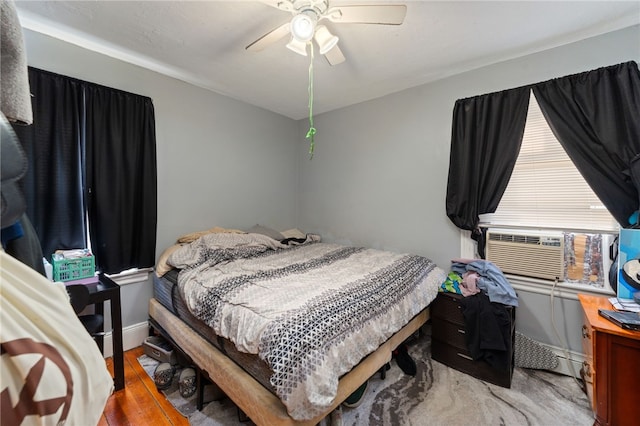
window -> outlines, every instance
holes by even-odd
[[[533,93],[531,93],[522,143],[509,183],[495,213],[480,215],[481,223],[517,229],[513,232],[498,229],[488,233],[487,258],[500,266],[504,272],[550,280],[557,277],[566,282],[604,288],[610,263],[604,255],[613,238],[601,235],[605,231],[617,232],[618,224],[584,179],[552,132],[542,113]],[[555,234],[547,230],[556,230]]]
[[[640,75],[636,62],[628,62],[521,87],[458,100],[454,105],[449,173],[446,202],[447,217],[460,229],[469,230],[471,238],[477,242],[478,255],[491,261],[498,245],[503,246],[508,265],[494,262],[505,271],[507,265],[517,275],[536,276],[522,269],[531,266],[533,255],[529,249],[534,248],[536,259],[545,265],[553,263],[557,268],[545,275],[555,277],[581,275],[578,280],[599,281],[601,272],[608,271],[604,261],[609,258],[605,235],[616,235],[619,224],[633,223],[638,209],[638,186],[640,182],[639,135]],[[547,143],[544,134],[551,136],[547,122],[563,145],[553,139]],[[603,260],[600,268],[592,268],[592,261]],[[535,113],[545,129],[535,127]],[[479,228],[496,228],[485,234]],[[597,196],[586,190],[585,181]],[[570,162],[563,154],[564,149],[569,154]],[[543,119],[538,109],[545,113]]]
[[[617,231],[619,225],[586,182],[553,134],[542,113],[533,93],[531,93],[522,144],[513,172],[505,192],[495,213],[479,215],[482,224],[551,229],[598,231]]]
[[[133,268],[151,267],[155,262],[156,226],[157,222],[157,187],[154,107],[150,98],[30,67],[29,78],[34,116],[33,125],[14,127],[28,157],[28,170],[22,182],[27,204],[27,215],[33,224],[42,248],[42,254],[48,257],[56,250],[86,247],[88,234],[98,270],[110,274]]]

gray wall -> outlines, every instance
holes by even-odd
[[[458,229],[446,218],[445,205],[453,106],[457,99],[503,90],[631,60],[640,61],[640,25],[579,42],[485,67],[401,92],[315,117],[316,142],[314,159],[309,162],[305,146],[298,148],[300,165],[298,224],[302,230],[319,232],[325,239],[425,255],[447,269],[451,258],[460,256],[460,235]],[[518,312],[518,326],[524,333],[547,343],[563,346],[554,336],[549,320],[549,298],[521,292],[520,301],[525,307]],[[556,322],[566,319],[571,348],[580,351],[579,327],[580,313],[576,300],[556,304]],[[300,121],[298,138],[303,141],[308,122]]]
[[[298,122],[85,49],[25,30],[29,65],[152,97],[156,110],[159,190],[158,253],[182,233],[217,226],[245,228],[259,223],[282,229],[294,226],[308,232],[318,232],[327,240],[426,255],[447,269],[450,259],[460,255],[460,234],[445,216],[445,199],[448,168],[452,109],[456,99],[502,90],[630,60],[640,61],[640,26],[627,29],[479,69],[316,117],[316,154],[310,162],[306,140],[307,120]],[[521,291],[518,328],[533,338],[559,346],[549,323],[548,297]],[[150,284],[123,288],[125,325],[146,320]],[[558,301],[555,321],[566,321],[561,331],[572,349],[580,351],[580,341],[576,336],[580,321],[577,301]]]
[[[288,118],[199,88],[131,64],[126,63],[35,32],[24,30],[28,65],[150,97],[154,102],[157,134],[158,202],[157,254],[173,243],[179,235],[216,226],[247,228],[259,223],[282,229],[295,224],[296,172],[295,163],[297,159],[295,147],[296,122]],[[125,326],[146,321],[148,301],[152,293],[150,283],[123,286],[123,322]]]
[[[453,106],[457,99],[503,90],[630,60],[640,61],[640,26],[630,28],[554,49],[485,67],[384,97],[317,116],[313,121],[317,130],[314,159],[309,162],[305,143],[299,145],[300,175],[298,222],[302,229],[318,232],[327,238],[391,249],[405,250],[428,256],[446,268],[451,258],[460,255],[459,230],[446,218],[445,205]],[[299,122],[299,139],[303,141],[308,123],[303,120]]]

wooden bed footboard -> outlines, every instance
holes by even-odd
[[[149,315],[191,359],[256,425],[314,425],[329,414],[363,383],[390,361],[394,349],[415,332],[429,319],[429,308],[425,309],[400,330],[392,336],[375,351],[366,357],[354,368],[340,379],[336,398],[328,410],[310,421],[296,421],[289,416],[285,407],[276,395],[269,391],[244,370],[163,306],[156,299],[150,299]]]

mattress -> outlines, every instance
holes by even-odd
[[[179,270],[173,269],[161,277],[153,276],[153,288],[154,298],[171,313],[188,325],[202,337],[228,357],[270,391],[274,391],[273,387],[270,383],[270,379],[272,372],[263,360],[260,359],[257,355],[245,353],[238,351],[233,343],[226,339],[216,335],[212,328],[194,316],[188,309],[178,290],[177,281]]]

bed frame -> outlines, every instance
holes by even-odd
[[[297,421],[291,418],[279,398],[261,384],[243,369],[152,297],[149,306],[149,313],[152,324],[163,329],[157,331],[164,332],[177,345],[210,380],[214,383],[257,425],[316,425],[344,401],[347,397],[391,360],[393,350],[420,328],[429,318],[429,308],[427,307],[377,349],[366,357],[355,367],[340,379],[336,398],[327,411],[308,421]]]

